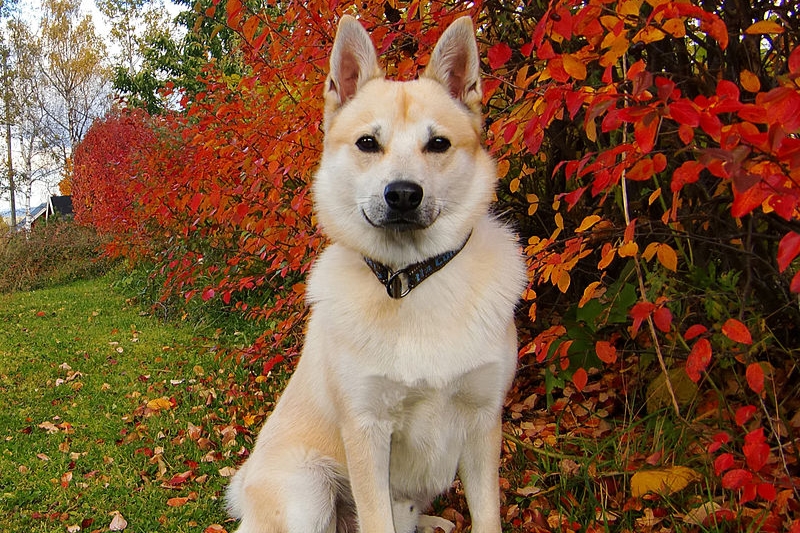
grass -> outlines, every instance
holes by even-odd
[[[111,288],[111,280],[107,277],[31,292],[0,296],[0,531],[16,532],[73,531],[107,531],[117,513],[128,522],[127,531],[201,532],[226,520],[222,497],[226,479],[250,436],[246,426],[259,425],[264,416],[252,414],[237,422],[241,403],[253,414],[261,407],[258,387],[263,387],[244,369],[216,360],[211,343],[198,339],[195,331],[186,324],[167,324],[141,313],[140,309]],[[253,389],[246,396],[238,383],[249,384]]]
[[[121,283],[112,276],[0,297],[0,532],[105,532],[124,518],[127,532],[223,533],[236,528],[224,511],[223,492],[233,468],[244,459],[287,376],[280,374],[263,377],[257,370],[217,358],[219,325],[195,328],[188,322],[166,322],[141,311],[141,307],[112,288]],[[685,522],[686,513],[714,502],[736,510],[732,496],[720,497],[700,435],[717,431],[698,424],[692,431],[685,423],[674,423],[667,408],[645,415],[642,404],[621,392],[620,377],[610,371],[593,377],[592,389],[579,393],[570,388],[548,405],[540,369],[524,365],[509,395],[504,428],[507,434],[502,469],[504,531],[683,532],[771,531],[762,525],[768,509],[740,508],[734,521],[702,526]],[[671,494],[631,497],[634,474],[675,465],[694,468],[703,479]],[[454,521],[462,533],[467,503],[458,484],[435,504],[433,512]]]

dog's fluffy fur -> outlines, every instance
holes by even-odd
[[[472,23],[467,17],[455,21],[442,36],[421,79],[404,83],[385,80],[368,34],[354,18],[341,19],[332,53],[330,73],[325,88],[325,145],[313,192],[318,221],[332,243],[315,262],[308,283],[308,300],[312,309],[302,356],[287,388],[261,431],[250,457],[233,478],[227,494],[231,513],[241,520],[240,533],[414,532],[419,514],[434,496],[449,488],[457,472],[465,489],[475,533],[500,533],[498,473],[501,442],[501,408],[517,365],[514,308],[525,282],[525,270],[514,234],[488,214],[496,181],[495,165],[481,145],[479,61]],[[365,257],[396,270],[458,248],[467,241],[461,252],[402,299],[392,299],[366,263]]]

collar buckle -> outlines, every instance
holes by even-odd
[[[462,245],[457,249],[446,252],[418,263],[413,264],[399,270],[395,271],[380,263],[366,257],[363,259],[380,282],[386,287],[387,293],[392,299],[401,299],[410,293],[417,285],[442,268],[465,247],[471,236],[471,231]]]

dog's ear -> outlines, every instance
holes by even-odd
[[[423,76],[437,81],[446,87],[454,98],[461,101],[472,111],[479,114],[481,110],[481,99],[482,95],[480,79],[480,68],[477,44],[472,21],[467,15],[453,22],[445,31],[440,38],[435,47],[429,63],[424,72]]]
[[[330,72],[326,81],[325,93],[326,113],[332,113],[353,97],[357,91],[365,82],[377,77],[382,77],[383,73],[379,66],[375,49],[367,32],[355,18],[345,15],[340,20],[334,43],[330,60]]]

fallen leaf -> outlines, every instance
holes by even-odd
[[[701,475],[692,469],[684,466],[675,466],[666,468],[640,471],[632,476],[630,483],[632,497],[640,497],[651,492],[672,494],[683,489],[691,483],[702,479]]]
[[[702,526],[705,521],[708,517],[713,515],[723,507],[720,504],[711,500],[710,502],[706,502],[690,511],[684,516],[683,521],[688,524],[693,525]]]
[[[110,531],[122,531],[126,529],[128,525],[128,523],[124,518],[119,511],[114,511],[111,513],[112,517],[111,523],[108,525]]]
[[[165,410],[169,410],[173,407],[169,399],[170,398],[162,397],[147,402],[147,408],[156,411]]]
[[[189,497],[172,497],[174,498],[169,498],[166,503],[170,507],[180,507],[184,505],[189,501]]]
[[[231,477],[235,474],[236,470],[235,468],[228,466],[221,468],[218,472],[221,477]]]

